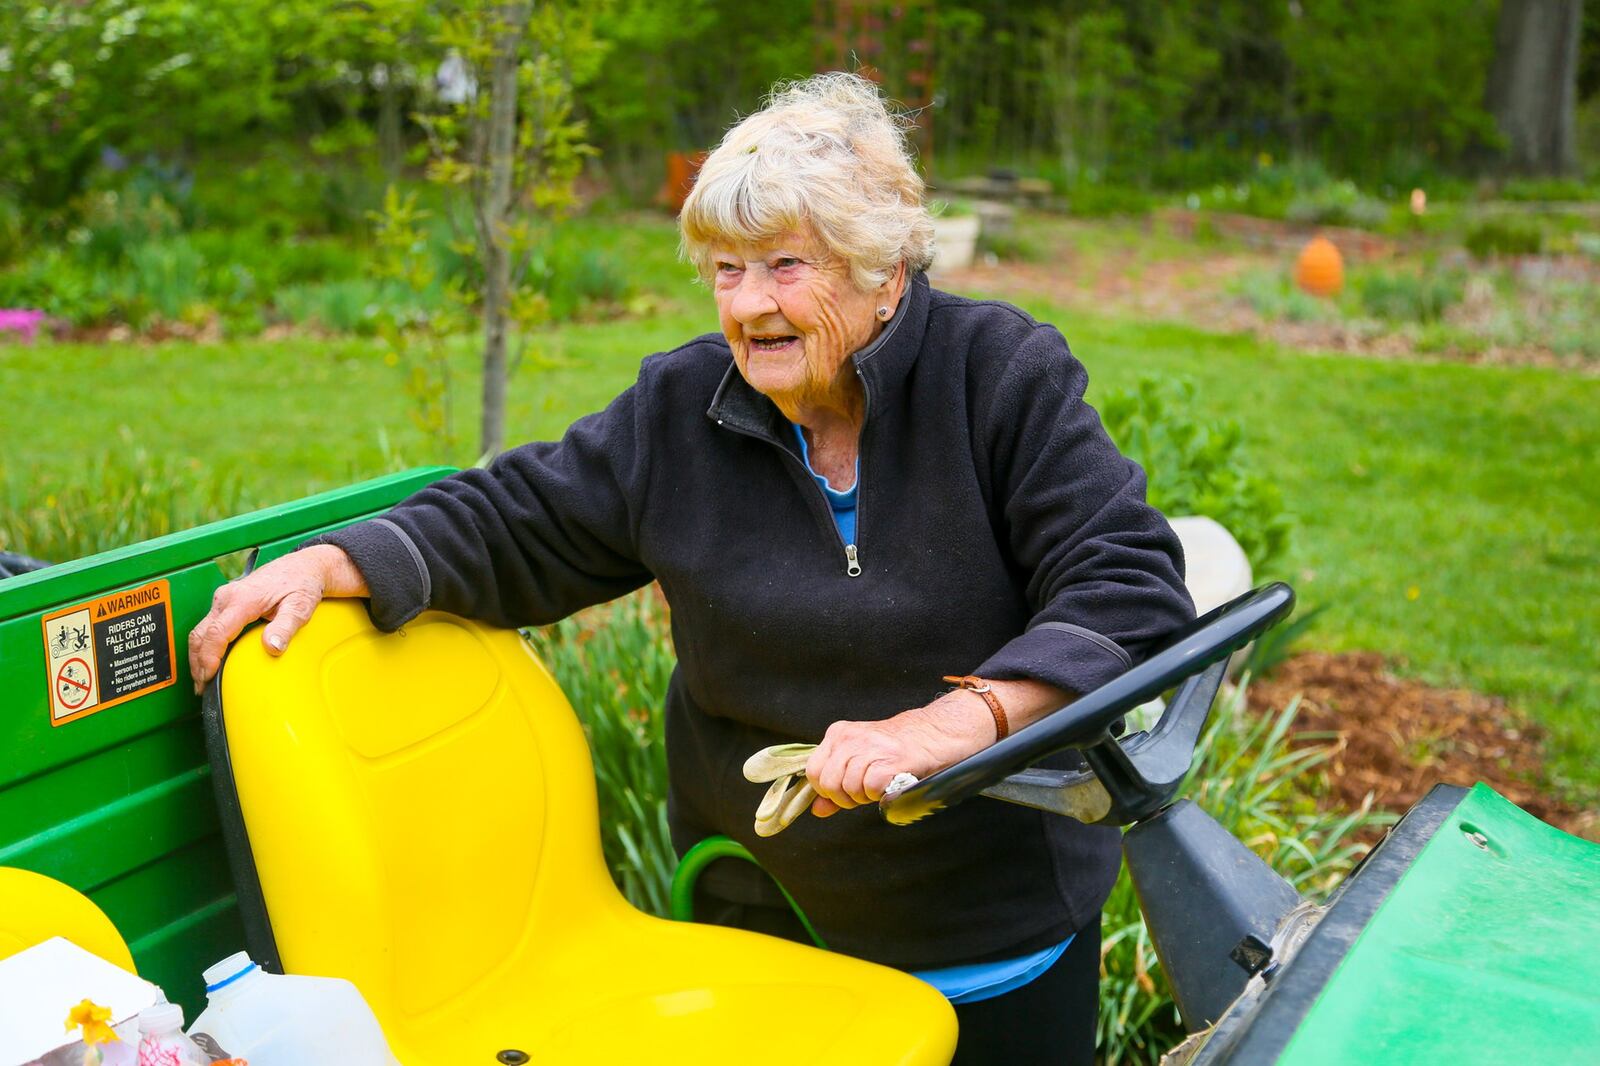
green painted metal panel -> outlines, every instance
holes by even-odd
[[[1327,1066],[1352,1063],[1418,1064],[1450,1063],[1454,1066],[1515,1062],[1593,1062],[1600,1056],[1600,847],[1549,827],[1479,783],[1443,823],[1361,934],[1279,1059],[1281,1066]]]
[[[244,945],[216,816],[199,712],[183,651],[188,632],[209,607],[213,592],[225,579],[216,559],[248,548],[259,548],[263,560],[282,555],[310,535],[377,513],[451,470],[424,467],[0,581],[0,866],[17,866],[50,875],[85,892],[107,912],[129,943],[140,971],[193,1014],[203,1001],[200,969]],[[173,632],[178,661],[175,684],[67,723],[53,726],[41,617],[49,612],[158,579],[170,582]]]

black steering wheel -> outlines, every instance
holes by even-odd
[[[892,824],[905,825],[941,809],[955,805],[1058,752],[1068,749],[1085,749],[1090,756],[1112,749],[1116,762],[1126,765],[1137,746],[1131,737],[1125,753],[1110,731],[1128,712],[1225,659],[1292,612],[1295,596],[1289,585],[1279,582],[1259,587],[1202,616],[1180,630],[1142,662],[1098,688],[988,748],[898,792],[887,793],[879,803],[881,814]],[[1165,735],[1186,736],[1187,751],[1182,754],[1182,768],[1186,771],[1198,732],[1221,680],[1222,666],[1207,675],[1210,685],[1186,685],[1182,695],[1205,691],[1202,699],[1175,699],[1151,733],[1158,741]],[[1104,780],[1106,773],[1103,759],[1089,758]],[[1173,729],[1177,717],[1189,717],[1189,728]],[[1177,785],[1169,772],[1170,787]]]

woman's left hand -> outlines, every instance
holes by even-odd
[[[826,817],[839,811],[879,801],[896,774],[906,772],[922,779],[992,745],[996,739],[996,723],[987,703],[977,693],[958,688],[925,705],[881,721],[843,721],[832,724],[806,765],[806,776],[819,796],[810,809],[816,817]],[[1068,703],[1074,696],[1049,684],[1032,680],[988,681],[1004,709],[1012,733]]]
[[[880,800],[894,776],[905,771],[922,778],[973,754],[995,742],[995,725],[986,704],[973,693],[955,690],[930,703],[882,721],[842,721],[832,724],[806,765],[807,778],[819,795],[811,809],[818,818]]]

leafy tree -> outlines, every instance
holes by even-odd
[[[304,51],[319,21],[316,0],[231,0],[226,4],[206,4],[183,0],[78,0],[18,4],[13,0],[0,22],[0,182],[25,203],[49,209],[66,205],[80,191],[104,149],[113,148],[127,156],[147,151],[186,151],[238,137],[246,131],[281,128],[290,115],[289,98],[295,87],[280,76],[280,63]]]
[[[739,117],[756,109],[774,81],[807,76],[814,71],[815,33],[811,3],[754,5],[738,0],[616,0],[595,13],[594,34],[607,46],[596,76],[585,86],[581,106],[592,121],[596,143],[604,146],[605,170],[636,198],[653,193],[663,177],[663,153],[709,149]]]
[[[1408,0],[1404,3],[1344,3],[1325,0],[1303,3],[1303,14],[1290,22],[1285,37],[1301,113],[1321,121],[1325,151],[1349,167],[1411,149],[1436,160],[1458,157],[1465,149],[1495,136],[1493,123],[1482,104],[1492,50],[1493,4],[1487,0]]]
[[[437,28],[431,41],[454,72],[452,86],[415,117],[428,137],[427,177],[445,190],[446,217],[455,236],[452,249],[467,259],[468,274],[453,281],[449,293],[454,308],[475,307],[484,332],[480,455],[492,456],[504,443],[505,390],[509,371],[519,362],[527,334],[548,318],[547,301],[527,276],[529,263],[545,232],[542,224],[563,214],[575,205],[574,181],[593,148],[586,142],[586,124],[575,113],[574,87],[594,76],[602,49],[593,36],[587,10],[580,5],[549,0],[536,6],[531,0],[456,0],[431,6]],[[386,273],[421,289],[433,282],[432,270],[419,266],[412,251],[422,240],[415,200],[400,199],[392,188],[379,219],[380,246],[388,249]],[[436,351],[435,338],[449,328],[446,321],[417,322],[389,333],[396,358],[414,342]],[[418,361],[412,361],[412,391],[431,398],[433,386],[417,378]]]

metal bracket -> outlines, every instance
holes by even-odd
[[[1086,824],[1098,823],[1109,814],[1112,804],[1110,794],[1090,770],[1073,771],[1049,770],[1035,768],[1013,774],[982,791],[982,795],[1033,808],[1067,816]]]

